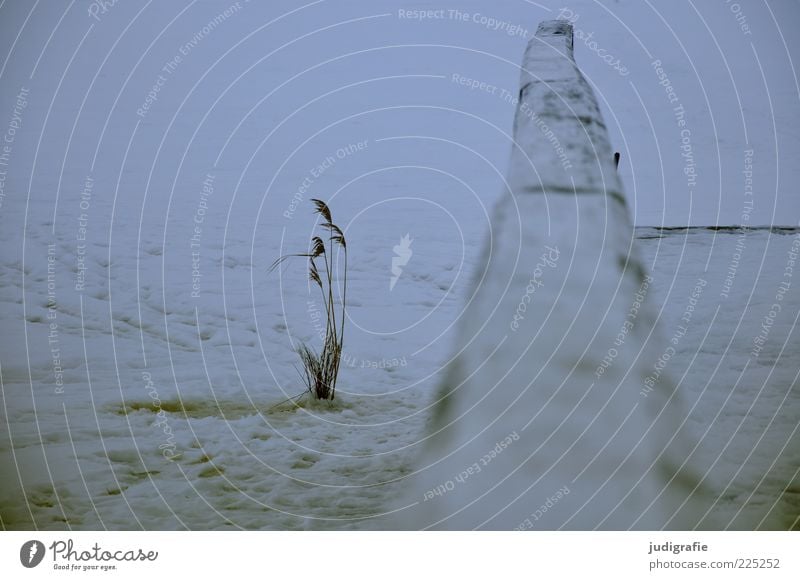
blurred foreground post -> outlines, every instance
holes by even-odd
[[[461,320],[458,343],[445,371],[428,440],[403,505],[398,525],[413,529],[687,529],[710,526],[701,471],[693,467],[691,435],[687,431],[687,412],[669,375],[668,361],[656,376],[653,367],[671,348],[653,331],[655,318],[648,295],[653,283],[635,253],[633,233],[607,134],[594,94],[573,61],[573,27],[565,21],[545,21],[527,47],[523,64],[507,190],[496,208],[483,262]]]

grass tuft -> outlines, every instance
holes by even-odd
[[[322,218],[321,228],[327,231],[327,235],[311,237],[309,252],[281,256],[270,266],[270,272],[290,258],[301,257],[308,259],[308,278],[320,289],[326,313],[326,328],[321,353],[302,343],[297,350],[303,372],[298,371],[308,392],[315,398],[321,400],[334,400],[342,350],[346,309],[347,275],[347,248],[345,236],[340,228],[333,223],[331,211],[325,202],[318,199],[312,199],[317,214]],[[333,251],[336,246],[341,248],[344,262],[342,292],[338,323],[334,295],[333,273],[338,254]],[[318,259],[322,261],[321,269],[317,263]]]

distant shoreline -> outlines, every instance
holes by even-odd
[[[706,230],[727,233],[737,233],[743,230],[754,231],[764,231],[768,230],[774,233],[782,234],[800,231],[800,226],[771,226],[767,225],[757,226],[744,226],[740,225],[718,226],[664,226],[642,225],[637,225],[633,227],[637,230],[647,229],[652,230],[657,230],[665,232],[673,232],[693,230]]]

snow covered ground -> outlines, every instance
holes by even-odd
[[[292,410],[274,404],[300,391],[279,303],[257,296],[254,303],[236,298],[237,307],[197,308],[182,297],[136,284],[134,257],[109,263],[105,247],[93,251],[87,277],[94,290],[90,295],[59,295],[56,323],[64,385],[61,393],[54,377],[46,299],[47,247],[33,244],[44,259],[27,262],[24,329],[20,315],[24,306],[19,263],[3,263],[1,304],[4,321],[20,339],[11,342],[5,333],[3,349],[17,354],[3,363],[3,418],[10,427],[0,440],[3,480],[3,523],[7,528],[124,528],[381,529],[381,514],[401,492],[424,432],[437,373],[447,354],[448,328],[457,317],[467,287],[456,260],[445,264],[415,253],[394,291],[389,293],[389,258],[394,236],[372,228],[368,237],[353,236],[353,298],[347,348],[353,365],[342,370],[341,395],[333,405],[319,403]],[[796,329],[800,297],[794,286],[776,300],[790,255],[800,247],[800,230],[723,231],[638,229],[637,235],[652,274],[655,302],[662,305],[661,330],[669,338],[683,325],[687,328],[666,368],[690,400],[699,449],[722,486],[715,511],[730,529],[797,527],[800,516],[797,339]],[[247,262],[248,248],[243,243],[241,252],[209,260],[235,287],[266,266],[278,247],[263,245],[253,268]],[[286,295],[287,320],[300,338],[313,338],[303,290]],[[380,299],[391,299],[393,318],[365,325]],[[300,267],[287,269],[282,283],[302,288]],[[728,267],[737,258],[734,283],[723,299]],[[148,255],[139,265],[160,270],[161,255]],[[768,333],[758,356],[752,352],[768,318]],[[689,325],[682,321],[694,291],[696,303]],[[59,288],[72,265],[58,261]],[[264,292],[277,292],[277,280],[267,280]],[[475,266],[475,252],[467,253],[464,268]],[[111,300],[99,290],[111,280]],[[26,493],[20,494],[16,463]],[[427,331],[400,328],[417,324]]]
[[[539,21],[558,16],[560,6],[471,0],[458,3],[468,20],[400,18],[398,10],[432,8],[430,2],[316,3],[203,1],[180,3],[119,2],[92,17],[85,4],[5,2],[0,5],[0,136],[8,146],[0,151],[0,381],[0,517],[5,528],[381,529],[389,519],[380,515],[400,497],[430,419],[431,398],[448,354],[507,164],[514,107],[504,95],[516,93],[525,34],[509,33],[514,23],[532,32]],[[798,40],[778,27],[798,14],[796,2],[741,3],[754,34],[746,36],[727,4],[574,1],[567,15],[599,44],[576,43],[576,60],[598,93],[613,143],[624,153],[620,171],[637,224],[729,224],[798,224],[798,88],[791,64]],[[717,477],[719,521],[731,529],[799,527],[800,457],[797,318],[800,311],[796,230],[637,229],[640,245],[654,279],[651,291],[664,336],[679,343],[665,367],[688,397],[700,452]],[[345,357],[336,404],[277,405],[302,390],[294,367],[297,340],[318,341],[318,303],[309,301],[303,263],[266,273],[278,254],[304,249],[314,222],[308,197],[329,199],[336,220],[346,229],[351,255]],[[676,119],[652,60],[660,59],[687,112],[698,176],[691,193]],[[751,211],[742,192],[749,148],[756,194]],[[626,77],[600,59],[596,47],[618,56],[631,73]],[[405,262],[392,287],[392,260]],[[478,13],[506,26],[494,30]]]

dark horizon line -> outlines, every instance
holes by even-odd
[[[697,229],[705,229],[717,231],[748,230],[796,230],[800,229],[800,225],[763,225],[753,226],[740,224],[728,225],[656,225],[636,224],[633,228],[645,228],[662,230],[667,231]]]

